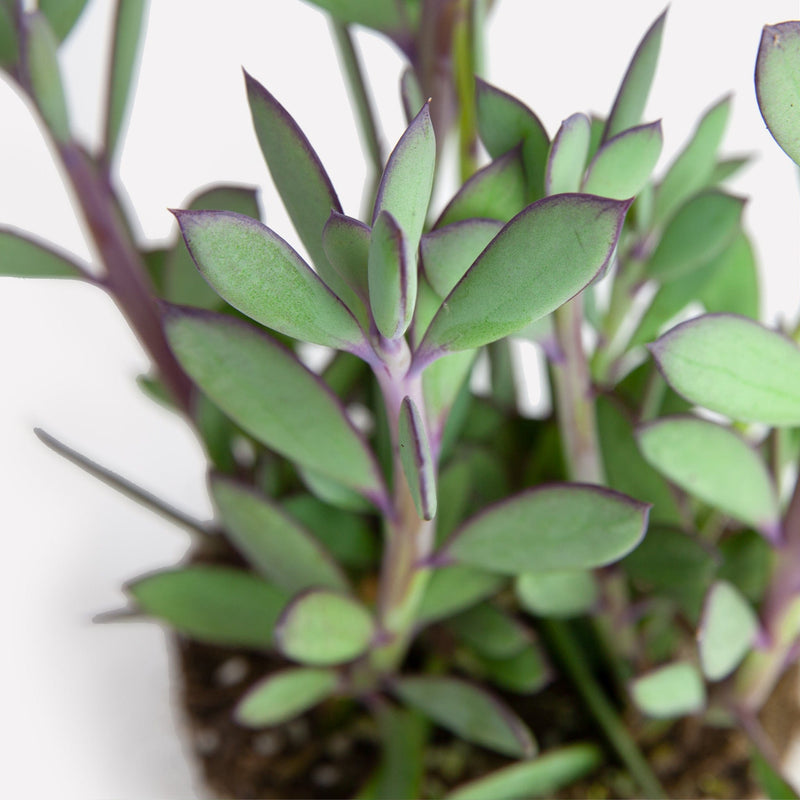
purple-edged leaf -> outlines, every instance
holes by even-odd
[[[278,235],[258,221],[242,215],[223,211],[176,211],[176,215],[187,246],[195,262],[205,278],[223,299],[259,323],[285,334],[308,342],[346,349],[364,342],[364,334],[353,315],[288,244]]]
[[[436,229],[467,219],[478,218],[507,221],[520,212],[526,201],[526,186],[519,152],[515,150],[497,158],[481,169],[468,179],[450,201],[435,224]]]
[[[436,145],[428,102],[409,125],[390,155],[378,188],[373,214],[373,226],[377,221],[381,212],[386,211],[391,215],[402,230],[406,240],[406,259],[412,266],[416,264],[416,252],[425,222],[432,189],[436,154]]]
[[[579,191],[586,164],[590,143],[591,123],[584,114],[576,113],[563,121],[551,144],[545,175],[545,192],[549,195]]]
[[[655,72],[660,49],[666,15],[666,9],[650,27],[641,41],[629,65],[610,112],[603,135],[603,141],[607,141],[622,132],[639,124],[643,114]]]
[[[651,346],[651,350],[663,375],[672,388],[688,400],[736,420],[755,421],[777,426],[800,426],[800,348],[788,337],[764,327],[750,319],[733,315],[714,314],[700,317],[675,327]]]
[[[310,590],[296,597],[288,604],[276,626],[274,638],[277,647],[286,657],[311,666],[327,666],[347,662],[363,654],[369,646],[375,632],[375,623],[369,611],[356,600],[346,595],[324,590]]]
[[[411,67],[406,67],[401,76],[400,87],[401,99],[407,124],[410,124],[425,104],[425,97],[416,75]]]
[[[676,662],[655,669],[635,680],[631,686],[632,699],[638,708],[647,715],[656,718],[676,718],[700,712],[705,706],[706,696],[703,680],[695,666],[687,662]]]
[[[729,515],[760,530],[770,536],[774,536],[779,527],[779,508],[776,490],[769,472],[760,455],[736,433],[729,429],[709,421],[687,416],[661,419],[640,428],[637,435],[640,450],[648,462],[674,483],[687,492]]]
[[[626,130],[605,142],[593,158],[587,169],[581,190],[588,193],[621,200],[638,194],[648,181],[660,155],[663,141],[660,121]]]
[[[446,297],[489,243],[503,227],[502,221],[488,219],[467,219],[435,230],[423,236],[420,245],[420,254],[423,268],[430,284],[441,298]]]
[[[764,121],[778,144],[796,164],[800,165],[800,80],[800,21],[794,20],[764,27],[758,53],[755,74],[755,83],[759,107]]]
[[[87,4],[87,0],[38,0],[38,9],[46,16],[53,31],[58,40],[64,40],[73,28]]]
[[[497,574],[468,566],[454,565],[436,569],[431,577],[417,613],[417,619],[420,624],[426,624],[449,617],[458,612],[471,607],[483,600],[497,593],[505,583],[505,579]]]
[[[166,329],[170,344],[182,366],[204,392],[230,417],[253,436],[300,465],[314,470],[359,492],[380,506],[385,502],[386,494],[378,466],[364,438],[351,423],[339,401],[318,376],[301,364],[294,354],[254,327],[223,315],[170,308],[167,314]]]
[[[416,405],[410,397],[405,397],[402,403],[399,418],[399,436],[398,441],[403,471],[413,498],[418,515],[423,519],[430,520],[434,518],[437,504],[436,483],[436,465],[433,458],[424,421]]]
[[[163,621],[181,633],[199,641],[226,646],[241,646],[263,649],[271,646],[275,624],[289,597],[284,591],[243,570],[217,566],[193,566],[157,572],[134,581],[126,587],[137,603],[146,613]]]
[[[226,536],[245,557],[251,565],[275,585],[293,593],[314,587],[321,587],[343,591],[348,591],[348,582],[341,570],[313,535],[282,509],[251,489],[221,476],[211,478],[211,492],[219,512]]]
[[[417,23],[419,12],[419,2],[400,3],[395,0],[308,0],[313,4],[326,11],[340,21],[349,24],[358,24],[388,33],[399,33],[409,29],[413,30]]]
[[[388,339],[396,339],[404,334],[412,319],[417,291],[417,272],[416,263],[409,251],[403,230],[388,211],[380,211],[372,229],[368,258],[368,283],[370,308],[377,327],[381,334]]]
[[[237,722],[245,727],[258,728],[276,725],[292,719],[321,702],[335,691],[339,683],[339,674],[334,670],[307,668],[289,668],[270,673],[267,677],[259,681],[249,689],[238,703],[234,712]]]
[[[446,556],[459,562],[506,574],[588,569],[612,563],[630,552],[640,541],[646,529],[649,506],[616,492],[595,486],[576,484],[553,484],[526,491],[494,505],[469,520],[454,533],[444,547]]]
[[[339,275],[365,302],[368,298],[368,258],[370,242],[370,228],[357,220],[337,212],[333,211],[323,230],[322,237],[323,246],[327,257],[332,267]]]
[[[466,740],[515,758],[531,757],[535,753],[536,746],[531,733],[513,711],[492,695],[477,686],[462,680],[448,677],[421,676],[417,677],[400,677],[392,684],[393,691],[401,700],[420,711],[438,724]]]
[[[585,195],[561,195],[535,202],[509,222],[491,242],[444,301],[425,334],[415,358],[418,368],[448,351],[476,348],[516,332],[552,311],[574,296],[605,268],[613,252],[629,204]]]
[[[40,241],[26,233],[9,228],[0,228],[0,275],[18,277],[57,278],[79,278],[83,276],[85,268],[73,259],[70,255],[56,251],[47,243]]]

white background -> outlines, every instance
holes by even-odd
[[[132,382],[147,362],[112,303],[101,293],[79,283],[0,280],[0,500],[2,504],[2,627],[5,647],[0,674],[4,726],[11,738],[1,782],[8,797],[143,798],[199,796],[178,739],[169,699],[167,657],[163,634],[152,624],[93,626],[92,615],[123,603],[120,583],[144,571],[173,563],[186,550],[186,535],[128,502],[47,451],[30,433],[37,424],[197,516],[208,515],[201,450],[186,426],[141,396]],[[266,221],[291,240],[295,239],[273,191],[251,129],[241,73],[242,65],[269,88],[297,119],[327,167],[347,213],[358,215],[364,170],[357,133],[323,15],[298,0],[155,0],[150,11],[139,85],[118,171],[145,240],[175,235],[168,211],[205,183],[224,181],[260,186]],[[672,0],[660,63],[645,119],[663,118],[665,145],[660,171],[685,140],[702,110],[733,89],[736,98],[724,148],[729,154],[754,153],[758,159],[733,186],[753,198],[745,211],[766,283],[764,308],[771,320],[800,308],[797,174],[766,133],[754,99],[752,72],[762,24],[800,17],[798,3],[782,0],[733,3],[721,0]],[[561,120],[576,111],[607,112],[635,45],[662,8],[661,0],[562,0],[558,3],[499,0],[488,33],[486,78],[530,104],[553,135]],[[24,103],[5,82],[0,88],[0,222],[32,231],[85,258],[91,258],[57,171]],[[64,48],[63,61],[74,127],[89,143],[98,141],[100,98],[112,2],[95,0]],[[397,84],[401,61],[386,40],[359,36],[389,146],[403,131]]]

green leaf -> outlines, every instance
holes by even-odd
[[[82,278],[86,268],[75,261],[72,256],[53,249],[50,245],[16,229],[0,227],[0,274],[14,277],[59,278]]]
[[[581,190],[588,193],[621,200],[637,195],[647,183],[660,155],[663,142],[661,123],[657,122],[626,130],[607,140],[601,147],[588,166]]]
[[[727,312],[749,317],[756,320],[759,318],[760,296],[759,278],[754,251],[747,234],[741,231],[728,246],[709,266],[709,276],[699,293],[699,298],[709,313],[720,313]]]
[[[386,500],[386,490],[377,464],[365,440],[348,419],[338,399],[317,376],[300,363],[292,353],[255,328],[225,316],[206,312],[182,310],[173,307],[168,310],[166,321],[167,335],[174,352],[185,370],[219,407],[244,429],[271,448],[295,461],[359,492],[382,508]]]
[[[516,595],[522,607],[534,615],[548,617],[566,618],[588,613],[595,608],[598,601],[598,590],[593,574],[589,571],[577,570],[523,573],[517,577],[515,584]]]
[[[476,604],[498,592],[505,582],[502,576],[470,566],[455,565],[436,569],[433,573],[424,594],[417,613],[417,619],[422,624],[428,624],[453,615]]]
[[[298,467],[299,476],[306,487],[318,499],[339,509],[355,512],[371,512],[373,508],[369,501],[362,495],[344,485],[337,479],[332,478],[317,471],[304,467]]]
[[[293,599],[286,607],[275,629],[275,644],[286,657],[311,666],[328,666],[350,661],[366,652],[375,633],[375,623],[368,610],[356,600],[343,594],[325,590],[310,590]]]
[[[674,390],[691,402],[738,420],[754,421],[777,426],[800,425],[800,350],[792,340],[749,319],[732,315],[714,314],[703,316],[677,326],[659,339],[650,348],[664,377]]]
[[[445,547],[445,553],[459,562],[481,567],[486,570],[509,574],[587,569],[611,563],[628,553],[642,539],[646,526],[648,506],[615,492],[595,486],[575,484],[555,484],[525,491],[491,507],[468,521],[455,532]]]
[[[716,190],[708,190],[694,197],[681,207],[668,224],[646,268],[648,276],[662,282],[668,281],[686,274],[715,258],[727,247],[741,230],[741,218],[745,200]]]
[[[370,243],[370,228],[359,221],[332,210],[331,215],[322,232],[322,242],[327,257],[332,267],[339,275],[356,293],[363,300],[368,300],[368,262]]]
[[[800,165],[800,122],[797,117],[800,106],[800,82],[798,78],[800,71],[800,21],[795,20],[764,27],[758,52],[755,75],[755,83],[759,107],[764,121],[778,144],[794,162]]]
[[[545,191],[548,195],[579,191],[587,160],[590,143],[591,123],[586,115],[577,113],[563,121],[551,144],[545,175]]]
[[[58,41],[64,40],[73,28],[87,4],[87,0],[38,0],[39,11],[45,15]]]
[[[794,788],[776,771],[765,757],[757,751],[753,749],[751,764],[757,782],[766,798],[770,800],[798,800],[799,796]]]
[[[753,530],[745,530],[728,535],[724,540],[717,545],[722,561],[717,572],[717,577],[732,584],[753,604],[760,603],[769,584],[773,567],[773,558],[775,554],[770,544]]]
[[[234,714],[237,722],[245,727],[256,728],[271,726],[290,720],[321,702],[335,691],[339,682],[339,674],[333,670],[306,668],[290,668],[274,672],[252,686],[245,694],[236,706]]]
[[[758,623],[755,613],[747,601],[735,587],[724,581],[717,581],[711,588],[707,597],[698,636],[699,653],[703,673],[708,680],[717,681],[727,677],[738,665],[751,648],[758,630]]]
[[[538,692],[550,682],[552,675],[550,668],[539,646],[535,643],[530,643],[515,655],[498,659],[484,657],[480,657],[480,664],[488,679],[501,688],[521,694],[532,694]]]
[[[272,645],[274,627],[288,597],[282,590],[243,570],[224,567],[194,566],[159,572],[136,580],[127,587],[137,604],[148,614],[165,622],[182,634],[206,643],[227,646],[239,646],[263,649]]]
[[[607,141],[624,131],[640,124],[654,76],[660,50],[666,16],[666,9],[650,27],[639,44],[630,63],[616,96],[604,130],[602,140]]]
[[[440,359],[429,366],[423,374],[423,390],[432,436],[443,436],[443,432],[452,419],[455,425],[455,419],[450,414],[462,389],[468,390],[468,380],[476,355],[474,351],[466,351],[455,353]],[[441,438],[442,444],[440,452],[444,452],[445,439]]]
[[[410,124],[425,104],[425,97],[422,89],[412,67],[409,66],[404,69],[401,75],[400,90],[401,88],[401,99],[407,124]]]
[[[740,521],[755,526],[771,539],[777,537],[780,527],[780,517],[777,494],[769,472],[759,454],[737,434],[729,429],[709,421],[686,416],[661,419],[640,428],[637,437],[641,451],[647,461],[669,479],[687,492]]]
[[[259,323],[292,337],[308,342],[357,351],[364,341],[364,333],[351,313],[290,246],[273,231],[254,219],[227,211],[175,211],[188,249],[203,275],[223,299]]]
[[[446,299],[431,323],[414,357],[417,367],[428,363],[448,351],[470,349],[501,339],[551,312],[579,292],[607,265],[616,244],[628,204],[581,195],[562,195],[541,200],[529,206],[503,228],[481,254]]]
[[[211,479],[212,496],[219,510],[226,535],[256,569],[273,583],[291,593],[314,587],[321,587],[344,591],[348,590],[348,583],[341,570],[310,533],[277,506],[253,491],[228,479],[217,476]]]
[[[142,33],[145,27],[145,15],[148,5],[147,0],[117,0],[114,24],[114,35],[111,53],[111,63],[107,93],[107,103],[104,138],[105,159],[109,161],[116,150],[123,125],[130,92],[134,81],[134,72]]]
[[[398,441],[403,471],[414,501],[418,515],[426,521],[435,518],[437,505],[436,482],[436,465],[433,458],[424,421],[416,405],[410,397],[405,397],[401,405],[399,420],[399,432]]]
[[[480,169],[465,182],[447,205],[434,226],[438,229],[451,224],[474,218],[492,219],[506,222],[522,210],[526,200],[526,186],[519,151],[512,151],[496,159]]]
[[[658,668],[635,680],[631,688],[632,697],[637,706],[647,715],[656,718],[674,718],[697,713],[705,707],[705,689],[701,676],[692,664],[684,662],[677,662]]]
[[[484,602],[462,612],[448,621],[447,626],[462,641],[468,645],[477,653],[488,658],[501,659],[516,655],[531,643],[531,634],[520,622],[493,604]]]
[[[690,140],[671,165],[657,189],[654,213],[656,221],[664,223],[682,205],[693,195],[707,184],[715,168],[717,154],[725,129],[730,111],[731,99],[726,96],[704,114]]]
[[[447,800],[518,800],[522,798],[544,798],[556,796],[559,790],[588,775],[603,763],[603,756],[599,748],[592,744],[576,744],[545,752],[533,760],[507,766],[457,787],[446,796]]]
[[[367,27],[390,33],[399,33],[415,27],[417,22],[418,12],[418,4],[406,2],[402,4],[392,0],[308,0],[315,5],[328,12],[341,22],[358,24]]]
[[[421,676],[417,677],[400,677],[392,684],[393,691],[401,700],[420,711],[438,724],[466,740],[515,758],[531,757],[535,751],[535,745],[532,735],[525,725],[510,709],[489,693],[463,680],[448,677]]]
[[[0,2],[0,66],[7,68],[13,67],[17,62],[19,54],[18,31],[14,11],[11,5]]]

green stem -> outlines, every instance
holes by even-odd
[[[472,176],[477,167],[477,116],[475,98],[475,74],[477,70],[476,55],[476,38],[479,29],[478,20],[475,19],[478,0],[459,0],[453,30],[453,75],[458,105],[459,155],[460,177],[462,183]]]

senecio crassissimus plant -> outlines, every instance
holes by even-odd
[[[481,2],[326,2],[359,111],[378,178],[363,221],[345,214],[315,150],[284,107],[253,76],[244,77],[254,128],[269,169],[309,260],[259,220],[253,192],[228,186],[206,189],[175,213],[184,241],[164,249],[137,249],[108,169],[119,138],[145,7],[140,0],[118,2],[103,151],[91,155],[71,135],[56,51],[84,4],[40,0],[38,10],[0,0],[0,58],[8,76],[30,97],[74,192],[103,269],[95,272],[19,231],[0,230],[0,257],[5,275],[82,277],[109,292],[129,319],[156,367],[141,386],[188,418],[207,448],[216,518],[210,525],[192,520],[45,434],[45,443],[195,533],[200,559],[136,579],[127,587],[136,611],[164,621],[183,636],[232,649],[273,653],[275,668],[247,686],[233,712],[240,725],[264,729],[325,708],[371,720],[377,755],[356,792],[364,798],[514,798],[550,795],[610,763],[620,765],[605,794],[666,797],[646,745],[689,714],[746,731],[762,791],[789,797],[776,752],[759,725],[758,712],[798,653],[800,625],[800,490],[787,487],[800,451],[800,355],[797,330],[781,333],[759,324],[755,262],[741,219],[743,200],[725,191],[723,182],[744,164],[718,157],[730,100],[712,106],[663,176],[652,177],[663,144],[660,123],[642,121],[666,18],[659,17],[639,43],[607,119],[574,114],[550,137],[531,109],[475,76],[483,11]],[[782,148],[800,163],[800,22],[764,28],[755,78],[762,115]],[[409,125],[384,163],[348,27],[356,22],[386,33],[410,60],[401,85]],[[523,419],[515,410],[508,336],[537,341],[547,354],[555,411],[544,420]],[[575,742],[522,718],[558,674],[567,681],[598,735]],[[488,774],[473,774],[468,762],[449,783],[430,765],[428,742],[441,730],[499,756]],[[457,130],[463,184],[435,220],[428,213],[439,148]],[[474,397],[468,380],[480,350],[488,355],[492,395]],[[319,374],[297,357],[302,342],[330,347],[333,359]],[[708,312],[671,328],[669,323],[694,301]],[[230,547],[243,557],[239,565],[212,558]],[[478,137],[489,157],[478,167]]]

